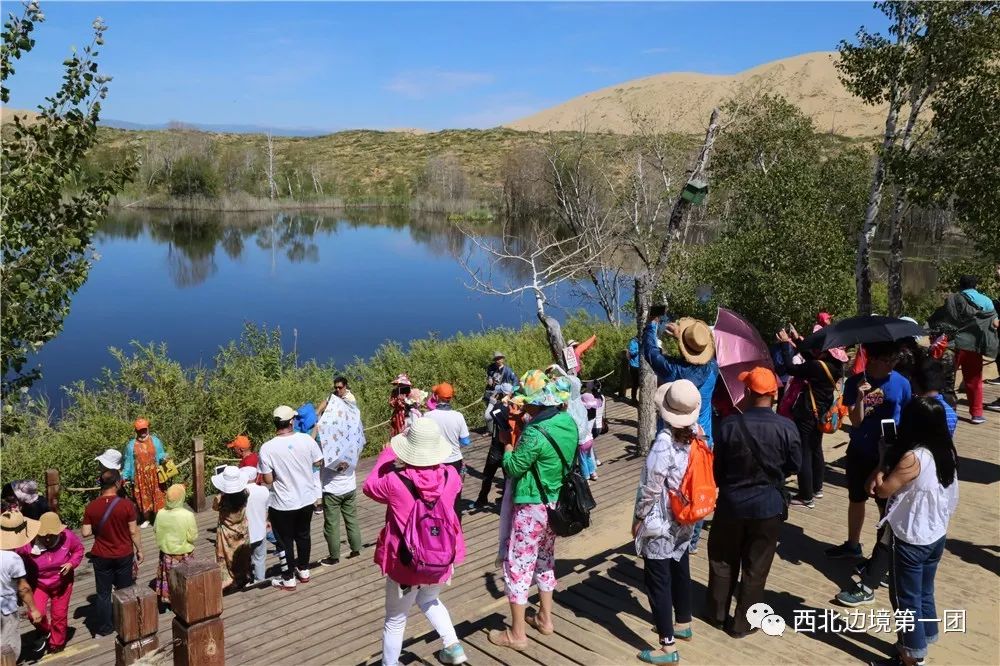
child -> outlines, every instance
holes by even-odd
[[[157,513],[154,525],[156,540],[159,551],[159,565],[154,586],[162,606],[170,603],[168,580],[170,570],[179,564],[191,558],[198,532],[195,516],[191,510],[184,506],[185,488],[182,484],[174,484],[167,489],[165,496],[166,506]]]
[[[222,494],[216,497],[214,504],[219,513],[219,519],[216,537],[216,556],[222,575],[222,586],[224,592],[235,590],[244,585],[248,577],[250,566],[249,528],[246,513],[248,495],[243,474],[236,466],[226,466],[220,474],[214,475],[211,479],[212,483]]]
[[[603,403],[590,392],[582,394],[581,399],[587,411],[588,425],[586,437],[580,444],[580,459],[581,471],[584,477],[594,481],[598,479],[596,471],[597,462],[594,448],[594,440],[598,431],[597,420],[598,411]]]

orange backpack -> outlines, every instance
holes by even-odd
[[[683,524],[695,523],[714,511],[718,492],[714,477],[713,464],[714,456],[703,439],[695,437],[691,441],[688,465],[683,478],[678,489],[668,489],[671,510],[677,522]]]
[[[817,420],[819,430],[825,434],[833,434],[843,427],[844,421],[848,414],[849,410],[843,403],[842,381],[835,381],[827,365],[823,361],[819,362],[833,388],[833,402],[831,406],[822,417],[819,415],[817,405],[810,385],[809,392],[813,413]]]

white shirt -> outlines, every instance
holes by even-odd
[[[879,526],[887,522],[896,537],[909,544],[923,546],[933,544],[946,535],[949,519],[957,506],[958,498],[958,475],[947,488],[943,487],[937,477],[936,466],[932,453],[924,447],[918,447],[912,450],[920,465],[920,471],[917,477],[898,490],[889,500],[885,517],[880,521]]]
[[[319,496],[313,464],[323,460],[322,453],[316,441],[306,433],[293,433],[286,435],[279,435],[264,443],[259,452],[259,471],[263,474],[273,474],[274,478],[272,486],[273,496],[269,506],[282,511],[291,511],[313,504]]]
[[[248,498],[246,510],[246,515],[248,522],[248,535],[250,543],[256,543],[263,540],[266,535],[266,528],[267,512],[270,494],[266,487],[253,483],[247,484]]]
[[[23,561],[20,555],[12,551],[5,550],[0,552],[0,601],[0,612],[6,616],[17,612],[17,606],[18,594],[15,579],[25,577],[26,573]]]
[[[452,454],[442,462],[446,463],[456,462],[463,459],[460,443],[460,439],[468,438],[470,434],[463,413],[453,409],[444,409],[440,407],[427,413],[425,417],[433,420],[439,425],[442,435],[452,446]]]

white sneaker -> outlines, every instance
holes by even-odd
[[[142,529],[148,528],[152,525],[151,524],[148,520],[140,524],[139,527]]]
[[[296,576],[298,579],[298,581],[304,583],[309,582],[310,578],[310,571],[307,569],[296,569]]]
[[[272,587],[287,591],[295,591],[297,588],[297,581],[293,578],[286,580],[280,577],[272,579],[271,583]]]

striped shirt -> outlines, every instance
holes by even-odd
[[[942,405],[945,411],[947,426],[950,434],[953,438],[957,427],[958,419],[957,414],[953,408],[946,402],[942,394],[939,393],[933,397]]]

